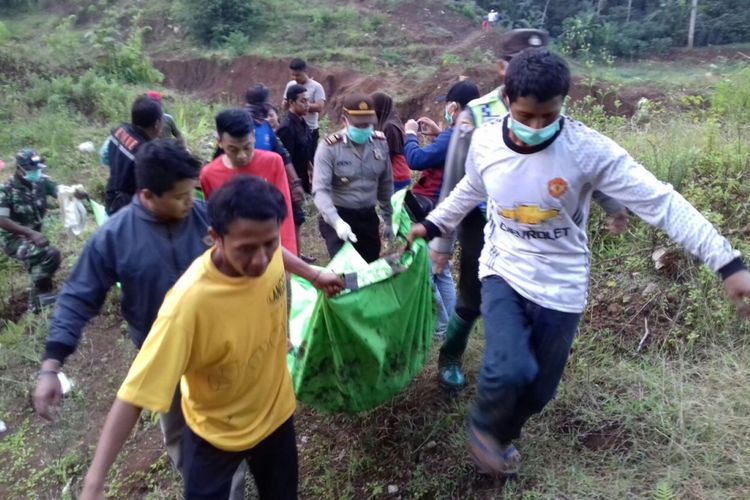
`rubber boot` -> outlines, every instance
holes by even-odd
[[[33,287],[29,290],[28,299],[27,309],[30,313],[37,314],[40,309],[36,289]]]
[[[467,322],[454,313],[451,317],[448,324],[445,336],[445,340],[440,348],[438,360],[438,380],[440,387],[449,392],[457,392],[462,390],[466,386],[465,377],[461,369],[462,358],[468,342],[468,338],[472,327],[472,323]]]

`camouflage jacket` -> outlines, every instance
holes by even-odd
[[[14,176],[4,184],[0,186],[0,217],[8,217],[18,224],[40,232],[44,216],[47,210],[47,196],[57,197],[57,185],[44,175],[39,181],[32,183],[22,180]],[[0,230],[0,244],[15,236],[3,230]]]

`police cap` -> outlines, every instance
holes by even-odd
[[[371,97],[361,93],[352,93],[345,97],[343,101],[343,107],[344,115],[352,125],[377,124],[377,118],[373,101]]]

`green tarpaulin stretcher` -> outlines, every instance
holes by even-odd
[[[368,264],[348,242],[326,268],[337,273],[355,273],[358,290],[346,292],[329,300],[308,282],[296,276],[292,277],[292,302],[290,318],[290,337],[292,348],[288,356],[288,363],[297,397],[301,401],[321,411],[354,413],[369,410],[386,402],[403,390],[423,367],[431,346],[435,323],[430,267],[426,242],[418,240],[407,252],[380,259]],[[394,218],[394,233],[402,242],[410,229],[411,221],[403,205],[405,189],[393,196]],[[108,218],[103,206],[91,200],[91,207],[98,225],[102,225]]]
[[[383,404],[402,391],[421,370],[429,353],[435,324],[431,275],[426,242],[419,240],[407,252],[367,264],[348,242],[326,268],[338,273],[356,273],[358,289],[329,299],[304,280],[292,277],[292,304],[290,322],[290,337],[293,348],[287,356],[297,399],[315,408],[329,412],[362,412]],[[403,205],[405,190],[393,195],[394,231],[402,241],[412,224]]]

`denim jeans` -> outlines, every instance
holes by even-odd
[[[433,287],[435,292],[435,297],[437,308],[436,328],[435,334],[441,337],[445,335],[450,316],[454,313],[456,301],[455,284],[451,272],[451,264],[449,261],[442,274],[432,274]]]
[[[560,312],[542,307],[521,296],[504,280],[496,275],[482,280],[482,300],[481,307],[485,330],[486,344],[481,366],[476,400],[470,411],[470,422],[479,429],[490,434],[503,445],[520,436],[521,428],[532,415],[540,412],[554,396],[562,375],[580,319],[581,314]]]

